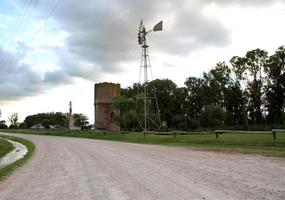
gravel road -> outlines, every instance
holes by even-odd
[[[23,166],[19,168],[7,179],[0,183],[0,200],[96,200],[112,199],[116,200],[135,199],[157,200],[202,199],[224,199],[228,200],[237,199],[285,199],[285,159],[264,157],[252,155],[242,155],[197,151],[185,148],[179,148],[151,145],[145,145],[85,139],[29,135],[16,135],[30,140],[36,144],[36,150],[32,158]]]

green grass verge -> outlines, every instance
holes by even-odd
[[[21,143],[27,147],[28,151],[26,155],[22,158],[15,162],[10,165],[7,166],[1,169],[0,170],[0,181],[4,179],[9,175],[18,167],[23,165],[33,153],[35,149],[35,145],[31,142],[27,140],[20,138],[12,136],[0,135],[0,137],[15,141]]]
[[[0,158],[1,158],[8,153],[14,149],[13,145],[9,142],[5,140],[0,138]]]
[[[250,134],[230,133],[226,133],[219,135],[219,139],[216,139],[214,134],[206,134],[184,135],[177,135],[176,139],[172,134],[167,136],[159,135],[148,135],[144,138],[143,134],[135,133],[120,135],[122,134],[106,133],[82,132],[72,132],[70,133],[62,132],[42,131],[26,130],[6,130],[9,132],[26,134],[47,135],[70,137],[76,137],[94,139],[107,140],[125,142],[145,144],[154,144],[170,146],[188,147],[199,150],[204,150],[219,151],[233,153],[259,154],[264,156],[285,157],[285,134],[283,133],[277,134],[277,140],[273,142],[271,134]]]
[[[7,130],[10,132],[27,134],[46,135],[60,136],[71,137],[75,137],[106,140],[126,142],[134,143],[149,144],[154,144],[170,146],[188,147],[199,150],[206,150],[227,152],[232,153],[237,153],[258,154],[266,156],[283,157],[285,158],[285,134],[283,133],[277,134],[277,140],[273,142],[271,134],[252,134],[226,133],[219,135],[219,139],[216,139],[214,134],[206,134],[184,135],[177,135],[176,139],[172,135],[167,136],[157,135],[148,135],[144,138],[143,134],[135,133],[125,134],[122,136],[121,134],[107,133],[81,132],[73,132],[69,133],[63,132],[41,131],[27,130]]]

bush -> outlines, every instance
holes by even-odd
[[[193,130],[197,129],[198,127],[198,122],[192,118],[187,116],[186,118],[187,126],[188,124],[188,129]]]
[[[199,121],[201,126],[206,127],[214,128],[212,127],[214,127],[223,125],[225,118],[225,114],[224,110],[220,107],[216,105],[212,104],[208,105],[207,105],[204,110],[203,109],[200,115]]]
[[[18,126],[16,125],[11,125],[10,124],[9,129],[18,129]]]
[[[0,123],[0,129],[7,129],[9,127],[6,125],[6,121],[5,120],[1,120]]]
[[[50,120],[46,119],[44,119],[41,123],[45,129],[49,129],[51,124]]]
[[[193,130],[197,128],[198,128],[198,124],[197,121],[192,118],[191,117],[180,114],[176,115],[172,118],[172,125],[179,130],[183,130],[185,131],[191,129],[189,130]]]
[[[19,124],[19,129],[25,129],[26,128],[26,124],[23,122]]]
[[[173,116],[171,121],[173,122],[171,123],[174,128],[178,128],[178,124],[182,123],[183,121],[184,123],[184,115],[180,114]]]
[[[188,126],[186,122],[180,122],[177,127],[179,131],[180,130],[186,131],[188,128]]]

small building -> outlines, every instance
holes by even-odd
[[[29,128],[32,129],[46,129],[41,125],[43,124],[40,123],[36,124]]]
[[[112,116],[116,111],[113,110],[112,103],[112,99],[115,97],[120,96],[120,84],[118,84],[105,82],[103,83],[99,83],[95,84],[94,89],[94,101],[95,113],[94,111],[95,117],[95,124],[96,129],[103,129],[109,131],[116,132],[120,131],[120,126],[112,122]]]

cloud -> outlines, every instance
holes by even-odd
[[[188,55],[197,50],[209,47],[223,47],[231,44],[231,33],[218,19],[207,16],[203,14],[203,9],[212,3],[222,6],[240,5],[245,7],[250,6],[267,6],[276,2],[285,2],[281,0],[254,0],[250,1],[242,0],[190,0],[192,1],[180,0],[175,1],[169,0],[159,0],[155,1],[147,0],[142,1],[138,0],[88,0],[82,1],[70,0],[68,1],[63,1],[57,8],[53,16],[53,20],[57,26],[57,29],[67,34],[63,47],[52,49],[58,58],[58,65],[56,70],[52,71],[48,71],[43,74],[39,74],[26,64],[22,64],[14,55],[8,53],[9,61],[9,65],[1,66],[0,83],[0,99],[16,99],[25,96],[33,95],[48,88],[60,84],[71,83],[73,78],[81,78],[94,81],[100,79],[103,75],[120,72],[127,68],[129,63],[138,61],[140,54],[140,48],[137,43],[137,32],[139,20],[143,19],[148,29],[151,29],[154,24],[162,19],[164,22],[164,31],[155,33],[148,36],[148,40],[153,48],[151,52],[157,52],[164,55],[171,55],[179,57],[183,57]],[[36,7],[37,11],[34,15],[39,21],[46,18],[57,1],[53,4],[48,1],[39,1]],[[19,43],[21,51],[31,50],[23,43]],[[17,0],[18,5],[22,5],[21,1]]]
[[[225,6],[232,5],[238,5],[243,7],[254,6],[254,7],[261,6],[265,6],[272,5],[272,3],[284,2],[284,0],[203,0],[201,1],[207,2],[214,3]]]
[[[150,1],[117,0],[87,0],[79,6],[78,1],[64,1],[55,14],[55,19],[63,30],[70,34],[65,43],[66,47],[66,56],[62,58],[61,64],[65,64],[68,59],[68,64],[72,69],[84,67],[77,62],[71,63],[74,59],[89,63],[96,74],[105,73],[115,73],[123,70],[121,63],[129,63],[137,60],[140,51],[137,44],[137,33],[138,23],[140,19],[144,19],[148,28],[151,28],[158,21],[163,19],[165,30],[161,32],[148,37],[157,51],[161,53],[182,56],[186,56],[198,49],[209,47],[222,47],[231,44],[231,32],[224,27],[221,22],[216,19],[203,15],[203,8],[213,2],[222,6],[229,6],[235,4],[243,6],[265,6],[277,1],[269,0],[255,0],[251,1],[241,0],[218,0],[214,1],[208,0],[177,1],[165,0]],[[79,70],[79,73],[68,73],[73,76],[81,76],[90,80],[93,80],[89,70]],[[71,70],[63,65],[63,70]]]
[[[45,73],[41,73],[37,71],[31,66],[25,63],[22,63],[18,54],[14,54],[3,51],[0,47],[0,56],[1,54],[0,67],[1,72],[0,75],[0,103],[7,101],[14,100],[18,100],[23,98],[37,95],[47,91],[55,85],[58,84],[67,84],[72,82],[72,76],[62,70],[51,71],[46,71]],[[22,43],[19,48],[26,48],[26,44]]]
[[[71,82],[71,79],[69,75],[62,70],[54,70],[56,71],[47,72],[45,73],[44,80],[45,82],[56,85],[58,84],[69,83]]]
[[[198,1],[174,1],[168,0],[148,1],[142,1],[124,0],[126,1],[104,0],[87,0],[79,6],[78,1],[63,1],[56,12],[54,17],[61,29],[69,34],[65,42],[65,53],[59,54],[60,63],[63,71],[72,76],[79,76],[90,80],[94,80],[90,73],[98,74],[103,73],[115,73],[123,70],[122,63],[129,63],[137,60],[140,53],[139,47],[137,43],[137,32],[139,20],[143,18],[148,28],[151,28],[158,21],[162,19],[164,20],[165,31],[149,36],[150,40],[155,47],[155,51],[167,54],[184,56],[189,54],[197,49],[212,46],[224,46],[230,43],[230,33],[218,20],[209,18],[202,14],[202,9],[205,4]]]
[[[29,65],[19,62],[19,58],[15,55],[4,51],[0,48],[0,54],[3,55],[1,60],[0,67],[1,72],[0,75],[0,101],[7,100],[14,100],[19,99],[23,97],[36,94],[43,89],[42,87],[40,75],[37,72],[33,71]]]

